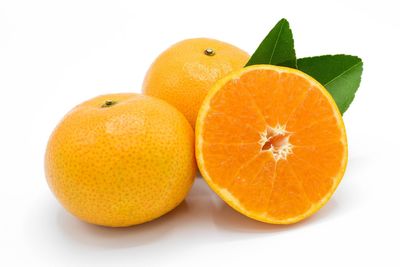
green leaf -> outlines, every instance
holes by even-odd
[[[314,78],[322,84],[330,92],[342,114],[346,111],[353,100],[356,92],[360,84],[363,67],[363,63],[360,57],[348,55],[325,55],[323,56],[303,58],[297,60],[298,69],[306,73]]]
[[[293,68],[297,68],[296,57],[294,46],[294,42],[292,32],[286,19],[281,19],[269,33],[261,43],[252,56],[246,65],[247,66],[259,64],[269,64],[289,67]]]

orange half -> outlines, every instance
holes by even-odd
[[[196,156],[199,168],[206,182],[223,200],[236,210],[249,217],[264,222],[278,224],[288,224],[297,222],[315,213],[329,200],[343,177],[347,162],[347,143],[345,129],[341,115],[333,99],[323,86],[311,77],[299,70],[269,65],[254,65],[233,73],[216,83],[205,98],[198,115],[196,127]]]

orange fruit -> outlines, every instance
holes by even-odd
[[[300,71],[293,69],[268,65],[254,65],[233,73],[217,82],[207,95],[200,109],[196,126],[196,156],[199,169],[207,183],[222,199],[239,212],[253,219],[274,224],[288,224],[297,222],[311,215],[321,208],[333,194],[344,174],[347,162],[347,145],[345,129],[340,113],[334,101],[324,87],[311,77]]]
[[[77,106],[64,117],[52,134],[48,143],[45,159],[45,171],[49,186],[62,205],[70,212],[84,221],[95,224],[116,227],[134,225],[152,220],[168,212],[182,202],[192,185],[196,169],[194,153],[194,134],[190,125],[180,112],[164,101],[152,97],[133,94],[113,94],[96,97]]]
[[[203,38],[198,38],[194,39],[188,39],[175,44],[162,53],[154,62],[149,69],[143,83],[143,90],[144,94],[154,96],[162,99],[170,103],[183,113],[193,127],[196,121],[198,111],[205,96],[215,82],[229,73],[243,67],[249,59],[249,55],[242,50],[230,44],[213,39]]]

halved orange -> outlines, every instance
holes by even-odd
[[[343,177],[347,162],[347,143],[345,129],[341,115],[333,99],[323,86],[311,77],[299,70],[269,65],[254,65],[233,73],[217,82],[207,95],[200,109],[196,127],[196,155],[199,168],[204,179],[209,185],[227,204],[248,217],[264,222],[276,224],[288,224],[297,222],[315,213],[329,200]]]

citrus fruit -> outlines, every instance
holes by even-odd
[[[201,38],[188,39],[175,44],[162,53],[154,62],[149,69],[143,83],[143,90],[144,94],[154,96],[165,100],[174,106],[183,113],[193,127],[196,121],[198,110],[205,96],[214,83],[218,80],[234,70],[240,69],[247,63],[249,56],[246,52],[230,44],[213,39]]]
[[[268,65],[254,65],[233,73],[216,83],[206,97],[199,111],[196,128],[196,155],[198,166],[205,180],[222,199],[239,212],[253,219],[274,224],[288,224],[297,222],[313,214],[325,204],[332,195],[342,178],[347,162],[347,145],[345,129],[340,113],[333,99],[322,85],[309,76],[298,70]]]
[[[191,187],[196,170],[194,152],[194,135],[191,126],[180,112],[164,101],[148,96],[133,94],[111,94],[97,97],[78,105],[63,118],[50,137],[45,158],[45,171],[49,186],[63,206],[74,215],[87,222],[100,225],[117,227],[138,224],[152,220],[166,213],[178,205],[185,197]]]

